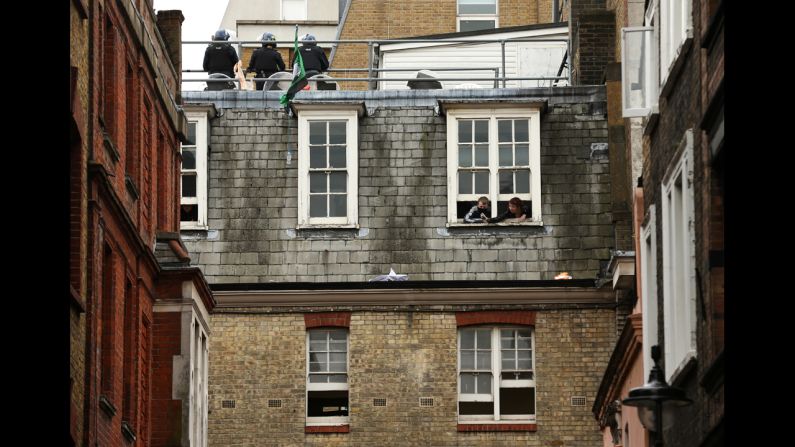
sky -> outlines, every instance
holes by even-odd
[[[167,10],[180,9],[185,19],[182,25],[182,41],[210,40],[213,33],[219,29],[228,0],[154,0],[153,6],[155,10]],[[183,57],[182,68],[187,69],[201,70],[204,52],[206,44],[192,44],[190,45],[183,45],[182,52]],[[183,82],[182,90],[203,90],[207,84],[201,82]],[[183,73],[183,79],[205,78],[208,73]]]

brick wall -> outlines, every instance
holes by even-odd
[[[611,225],[609,163],[605,153],[591,150],[593,143],[607,142],[603,89],[589,101],[575,94],[584,90],[561,88],[541,118],[541,189],[543,228],[525,228],[519,233],[479,233],[450,231],[445,227],[447,211],[446,161],[446,126],[444,117],[434,115],[432,107],[379,107],[375,116],[359,118],[359,225],[367,236],[294,233],[297,222],[297,156],[287,165],[287,146],[296,146],[296,119],[288,119],[280,110],[225,109],[223,115],[211,122],[208,201],[208,224],[211,232],[183,235],[193,263],[201,267],[209,282],[363,281],[393,269],[413,280],[494,279],[552,279],[558,272],[567,271],[579,279],[596,277],[602,261],[608,260],[613,241]]]
[[[457,0],[441,0],[434,2],[431,7],[427,2],[418,0],[351,0],[347,17],[341,32],[340,40],[367,39],[391,39],[403,37],[414,37],[435,34],[457,32]],[[500,0],[498,10],[500,27],[526,25],[551,22],[551,0]],[[345,44],[338,47],[333,62],[333,68],[366,68],[368,61],[368,48],[366,44]],[[347,90],[366,90],[367,84],[363,82],[340,82],[340,88]],[[362,77],[366,75],[355,73],[346,73],[344,77]]]
[[[270,314],[232,309],[213,314],[209,383],[209,445],[394,445],[397,440],[406,446],[551,445],[565,446],[596,445],[601,436],[590,409],[615,336],[613,311],[608,309],[538,311],[536,315],[537,432],[459,432],[457,426],[456,311],[352,311],[350,322],[349,369],[350,433],[305,434],[306,339],[303,313],[282,313]],[[587,404],[582,407],[571,406],[570,396],[585,396]],[[419,407],[419,397],[433,397],[433,407]],[[268,408],[268,399],[282,399],[282,408]],[[373,407],[374,398],[386,399],[386,407]],[[235,408],[222,408],[224,400],[235,400]]]
[[[590,11],[581,13],[570,27],[572,31],[573,60],[572,85],[600,85],[604,83],[605,70],[608,63],[615,59],[616,34],[614,15],[613,11]]]
[[[152,337],[157,340],[152,353],[152,389],[151,446],[160,446],[181,445],[182,425],[182,401],[170,398],[172,394],[173,366],[174,356],[181,355],[181,336],[182,328],[180,312],[155,312],[153,318]]]

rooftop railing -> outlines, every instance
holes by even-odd
[[[380,83],[396,81],[438,81],[465,82],[486,81],[493,82],[493,88],[506,88],[508,81],[536,81],[549,82],[549,86],[557,86],[563,81],[570,85],[570,72],[563,77],[564,70],[570,66],[569,38],[523,38],[497,39],[420,39],[342,40],[322,40],[310,41],[316,43],[330,43],[334,47],[344,44],[368,44],[368,66],[357,68],[337,68],[331,67],[325,72],[346,74],[357,73],[366,73],[366,76],[348,77],[330,77],[323,80],[333,82],[366,82],[369,90],[377,90]],[[462,46],[495,43],[500,44],[500,66],[435,67],[421,66],[398,68],[378,68],[381,58],[380,49],[383,44],[410,44],[412,43],[454,44],[458,47]],[[506,44],[523,42],[551,42],[566,43],[566,50],[560,62],[555,76],[507,76]],[[452,72],[450,77],[421,78],[413,77],[385,77],[381,74],[397,72],[417,73],[422,70],[429,70],[433,72]],[[240,78],[220,79],[207,78],[182,79],[182,82],[234,82],[240,89]],[[262,45],[260,40],[225,41],[231,45],[235,46],[239,57],[243,54],[243,45]],[[281,40],[272,42],[283,48],[293,48],[294,41]],[[182,41],[183,44],[208,45],[219,41]],[[182,73],[201,73],[206,71],[198,69],[184,69]],[[246,78],[246,82],[253,81],[268,81],[272,78]],[[292,72],[291,61],[285,61],[287,74]],[[474,76],[466,72],[482,72],[485,74]]]

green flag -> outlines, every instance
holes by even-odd
[[[298,91],[302,90],[308,83],[305,72],[302,57],[298,45],[298,27],[296,24],[295,32],[294,54],[295,54],[293,70],[293,79],[287,91],[280,98],[280,104],[286,107],[290,101]]]

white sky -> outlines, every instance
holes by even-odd
[[[155,10],[181,10],[185,19],[182,24],[182,41],[210,40],[214,32],[219,28],[229,0],[154,0],[153,6]],[[201,70],[206,44],[192,44],[182,46],[182,69]],[[203,90],[207,84],[201,82],[183,82],[182,90]],[[207,78],[207,73],[183,73],[183,79]]]

